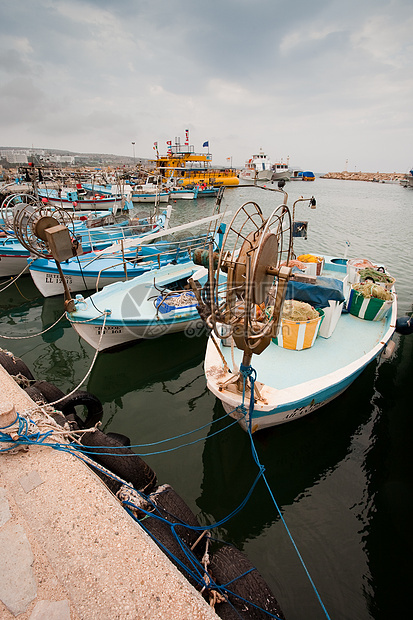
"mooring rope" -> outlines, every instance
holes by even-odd
[[[245,423],[250,440],[252,456],[259,470],[259,476],[262,477],[278,514],[303,568],[317,598],[327,619],[331,620],[319,593],[296,543],[277,503],[274,496],[265,474],[265,468],[260,462],[257,450],[253,438],[252,429],[252,416],[254,408],[254,384],[256,375],[256,371],[251,366],[246,367],[241,364],[240,371],[243,377],[243,387],[242,404],[237,409],[242,411],[246,419],[248,413],[248,419]],[[244,404],[246,388],[246,379],[250,377],[251,389],[250,402],[248,412]]]
[[[24,268],[19,274],[15,276],[11,276],[9,283],[4,287],[5,288],[0,289],[0,293],[4,292],[7,288],[13,284],[17,283],[16,282],[24,273],[29,267],[36,258],[33,258],[28,262]]]
[[[6,339],[9,340],[20,340],[32,338],[42,335],[55,327],[65,315],[67,311],[65,311],[53,324],[41,332],[35,334],[31,334],[23,336],[8,336],[0,334],[0,338]]]
[[[100,348],[101,341],[104,333],[107,315],[104,311],[104,318],[100,336],[97,349],[96,350],[93,358],[89,368],[86,374],[79,384],[70,392],[62,397],[48,404],[51,406],[53,406],[65,399],[73,395],[85,382],[89,376],[92,370],[97,358]]]

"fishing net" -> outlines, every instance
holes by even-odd
[[[388,274],[384,272],[379,271],[372,268],[367,268],[359,270],[359,275],[362,280],[369,279],[373,279],[374,283],[383,284],[391,284],[394,282],[394,278]]]
[[[283,320],[284,319],[295,321],[306,321],[314,319],[319,318],[319,312],[312,307],[309,303],[302,302],[295,300],[285,300],[282,316]]]
[[[353,287],[354,290],[360,293],[366,298],[375,298],[380,299],[386,301],[391,301],[393,298],[392,293],[381,286],[372,282],[363,282],[365,283],[354,284]]]

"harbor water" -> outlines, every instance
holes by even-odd
[[[202,329],[191,334],[175,334],[152,341],[142,341],[124,350],[99,354],[82,388],[96,395],[104,405],[102,430],[127,434],[135,448],[157,473],[159,484],[170,483],[206,526],[219,522],[212,537],[234,544],[247,555],[269,584],[288,620],[316,620],[328,617],[335,620],[384,620],[394,616],[405,617],[411,608],[410,588],[413,581],[412,535],[409,518],[412,512],[411,441],[412,433],[410,380],[413,369],[413,336],[394,336],[396,347],[391,359],[374,361],[345,393],[326,406],[303,419],[256,433],[253,438],[272,496],[261,478],[248,496],[259,473],[247,434],[225,414],[220,402],[207,391],[203,368],[206,334]],[[411,312],[413,299],[413,192],[396,184],[343,181],[317,178],[313,183],[293,182],[286,184],[290,205],[300,195],[317,198],[316,210],[299,202],[295,218],[308,220],[308,239],[295,240],[295,253],[315,253],[368,259],[384,265],[396,279],[399,317]],[[53,324],[63,313],[62,297],[43,299],[28,276],[23,276],[0,294],[0,326],[1,346],[22,358],[37,379],[51,382],[67,393],[84,380],[96,352],[80,338],[64,318],[43,335],[35,335]],[[212,214],[214,199],[173,202],[172,226]],[[232,211],[251,198],[255,190],[245,187],[225,192],[225,199]],[[257,201],[267,216],[282,200],[282,195],[263,192]],[[245,507],[236,511],[247,496]]]

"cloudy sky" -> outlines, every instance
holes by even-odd
[[[202,144],[208,140],[215,165],[224,164],[229,156],[234,166],[241,167],[247,158],[262,148],[274,160],[290,158],[290,164],[319,172],[349,170],[405,172],[413,166],[413,0],[23,0],[0,0],[0,146],[38,147],[133,155],[133,141],[136,156],[153,157],[153,142],[158,141],[160,153],[166,152],[166,141],[189,132],[196,151],[204,151]]]

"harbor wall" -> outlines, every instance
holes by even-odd
[[[341,172],[329,172],[321,176],[321,178],[328,179],[353,180],[359,181],[382,182],[382,183],[389,182],[398,182],[405,177],[405,173],[398,173],[394,172],[390,173],[383,173],[377,172],[373,173],[369,172],[355,172],[343,171]]]
[[[217,620],[215,612],[132,518],[92,470],[72,455],[52,448],[35,445],[23,450],[0,453],[0,617],[4,620],[20,619],[99,620],[110,618],[121,620],[151,619],[192,620]],[[34,406],[33,402],[0,365],[0,387],[3,403],[13,403],[19,413]]]

